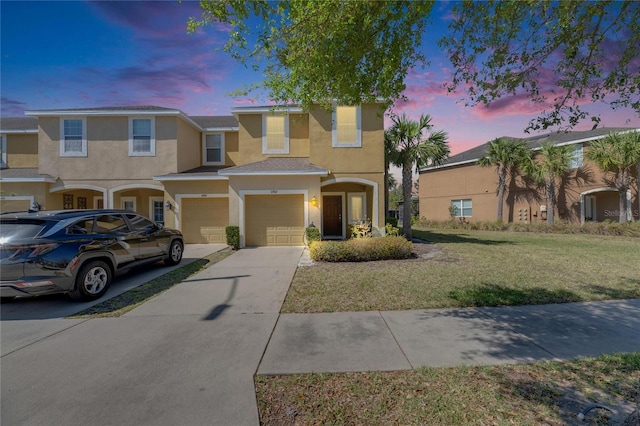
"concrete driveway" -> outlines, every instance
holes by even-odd
[[[252,425],[259,424],[253,378],[277,320],[279,311],[301,255],[302,247],[244,249],[119,318],[76,320],[55,319],[2,321],[2,404],[0,416],[3,424],[22,425]],[[4,331],[6,323],[20,325],[8,337]],[[20,342],[18,328],[34,338]]]

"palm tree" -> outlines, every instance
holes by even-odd
[[[394,117],[392,127],[388,130],[390,142],[388,152],[390,163],[402,168],[403,208],[403,234],[408,240],[412,240],[411,219],[411,207],[412,179],[414,168],[429,165],[439,165],[447,158],[450,152],[447,142],[447,134],[443,131],[432,132],[431,116],[422,114],[418,120],[411,120],[404,114],[399,117]]]
[[[611,133],[606,138],[593,141],[585,155],[587,159],[593,161],[602,171],[613,175],[613,184],[617,189],[619,193],[619,222],[632,221],[633,217],[630,213],[632,208],[631,201],[626,196],[631,184],[631,180],[637,169],[640,174],[640,132],[634,131],[632,132],[623,134],[619,133]]]
[[[498,176],[497,199],[498,197],[497,214],[497,221],[503,221],[503,207],[507,176],[519,168],[531,153],[524,142],[517,142],[511,139],[505,138],[498,138],[489,142],[489,147],[485,156],[477,162],[482,167],[496,166],[496,171]]]
[[[572,155],[571,150],[569,146],[560,146],[556,145],[551,142],[547,142],[542,145],[538,156],[527,161],[523,166],[523,171],[539,183],[544,183],[547,202],[547,216],[546,221],[547,225],[553,225],[556,205],[556,179],[561,178],[570,168],[570,162]]]

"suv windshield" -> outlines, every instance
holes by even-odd
[[[26,220],[20,220],[16,221],[0,221],[0,243],[6,243],[9,239],[22,238],[33,238],[45,227],[46,222],[42,221]]]

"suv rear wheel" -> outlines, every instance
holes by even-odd
[[[96,260],[85,263],[80,270],[76,279],[76,284],[75,288],[70,294],[71,298],[75,300],[90,300],[99,298],[105,294],[111,283],[112,277],[112,273],[110,268],[105,262]]]

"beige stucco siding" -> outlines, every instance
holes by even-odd
[[[175,117],[155,117],[155,156],[129,156],[129,117],[109,117],[86,117],[87,137],[87,157],[68,157],[60,156],[60,117],[39,117],[39,141],[38,146],[40,162],[40,173],[58,176],[62,179],[89,180],[108,179],[148,179],[156,175],[177,172],[176,156],[177,152],[176,144],[177,133]]]
[[[309,127],[310,149],[310,159],[313,164],[330,169],[333,173],[355,173],[384,172],[384,129],[383,118],[378,105],[366,104],[361,106],[362,147],[332,148],[332,113],[323,109],[315,109],[310,112]]]
[[[7,150],[7,167],[12,168],[38,168],[38,134],[7,134],[6,136]]]
[[[295,113],[288,115],[289,129],[289,154],[265,155],[262,151],[262,114],[240,114],[238,118],[239,120],[239,141],[237,149],[232,149],[236,146],[232,143],[226,148],[229,164],[237,165],[257,162],[273,156],[280,157],[310,157],[309,138],[309,119],[307,114],[299,114]]]
[[[202,133],[182,118],[176,118],[177,128],[177,149],[176,153],[177,165],[177,171],[183,171],[192,169],[202,165]]]

